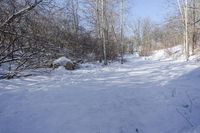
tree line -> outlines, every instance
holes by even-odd
[[[177,0],[175,1],[167,1],[168,8],[170,8],[170,13],[167,14],[163,23],[157,24],[150,19],[148,18],[137,19],[130,25],[130,29],[131,27],[133,33],[132,38],[132,45],[131,47],[138,49],[140,55],[145,56],[150,55],[153,50],[164,48],[169,48],[178,45],[182,45],[183,49],[182,53],[185,57],[186,60],[188,60],[190,56],[198,53],[199,51],[199,47],[200,19],[199,14],[200,16],[200,1],[198,0]]]
[[[153,50],[170,47],[182,44],[184,48],[183,52],[187,59],[191,55],[196,53],[198,49],[200,20],[199,16],[200,12],[200,0],[185,0],[169,1],[168,3],[173,8],[173,12],[169,15],[167,15],[165,20],[162,24],[157,24],[150,19],[152,18],[143,18],[137,19],[127,22],[128,11],[127,6],[129,1],[125,0],[63,0],[59,1],[53,0],[0,0],[0,66],[7,65],[10,71],[19,71],[30,68],[49,67],[52,61],[58,57],[65,56],[75,61],[81,60],[86,61],[97,61],[101,62],[105,65],[107,65],[109,61],[119,59],[122,64],[124,63],[123,57],[125,53],[132,53],[137,52],[142,56],[149,56]]]
[[[0,3],[0,65],[9,64],[9,70],[18,71],[29,68],[48,67],[53,60],[59,57],[64,56],[76,61],[81,60],[88,61],[93,60],[97,60],[107,65],[108,60],[115,60],[119,55],[123,56],[121,48],[122,48],[123,33],[123,20],[118,19],[123,18],[124,10],[122,7],[124,0],[64,0],[60,1],[50,0],[1,0]]]

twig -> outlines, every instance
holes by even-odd
[[[35,1],[35,3],[24,8],[10,16],[0,27],[0,28],[6,25],[11,23],[12,22],[17,18],[25,14],[33,9],[44,0],[38,0],[40,1]]]
[[[188,122],[191,127],[194,127],[193,123],[182,113],[176,108],[177,113],[178,113]]]
[[[15,49],[17,50],[12,50],[11,52],[4,56],[5,57],[0,58],[0,64],[4,63],[4,60],[9,56],[19,50],[20,49]]]
[[[188,93],[187,91],[186,94],[190,102],[190,111],[189,109],[190,113],[192,112],[193,102],[189,94]]]
[[[0,61],[0,64],[7,63],[8,62],[20,60],[19,58],[12,58],[14,59],[9,59],[4,61]]]

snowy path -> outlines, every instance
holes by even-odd
[[[121,65],[116,63],[106,67],[90,67],[72,72],[68,72],[61,69],[45,75],[11,80],[0,80],[0,133],[138,133],[199,133],[200,119],[200,71],[198,63],[191,62],[187,63],[165,61],[161,62],[155,61],[147,61],[133,57],[127,57],[128,63]]]

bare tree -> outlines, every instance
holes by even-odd
[[[34,3],[27,6],[11,15],[7,20],[6,19],[4,23],[3,21],[3,23],[0,27],[0,28],[6,25],[11,23],[12,22],[17,18],[27,13],[33,9],[43,1],[44,0],[35,0],[35,2]]]
[[[121,64],[125,63],[124,62],[123,56],[124,52],[124,0],[121,0],[121,22],[120,27],[121,31],[120,35],[121,33],[121,37],[120,41],[121,41],[120,43],[121,47],[121,51],[120,49],[121,53],[120,51],[121,57]]]
[[[101,0],[102,12],[102,36],[103,42],[102,40],[103,44],[103,53],[104,61],[104,65],[107,65],[107,59],[106,44],[106,29],[107,31],[106,26],[106,15],[105,17],[106,12],[105,8],[106,4],[106,0]]]
[[[185,48],[186,60],[188,60],[189,56],[189,49],[188,36],[188,0],[185,0]]]

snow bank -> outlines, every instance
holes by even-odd
[[[185,60],[183,56],[182,55],[182,45],[179,45],[171,48],[158,50],[154,51],[152,55],[148,57],[145,57],[145,59],[152,60]]]
[[[154,51],[152,55],[148,57],[145,57],[145,59],[152,60],[160,60],[165,61],[169,60],[184,61],[186,60],[186,58],[183,54],[183,46],[181,45],[176,46],[171,48],[158,50]],[[198,53],[194,54],[196,55],[191,55],[189,58],[190,61],[199,61],[200,59],[200,54]]]

